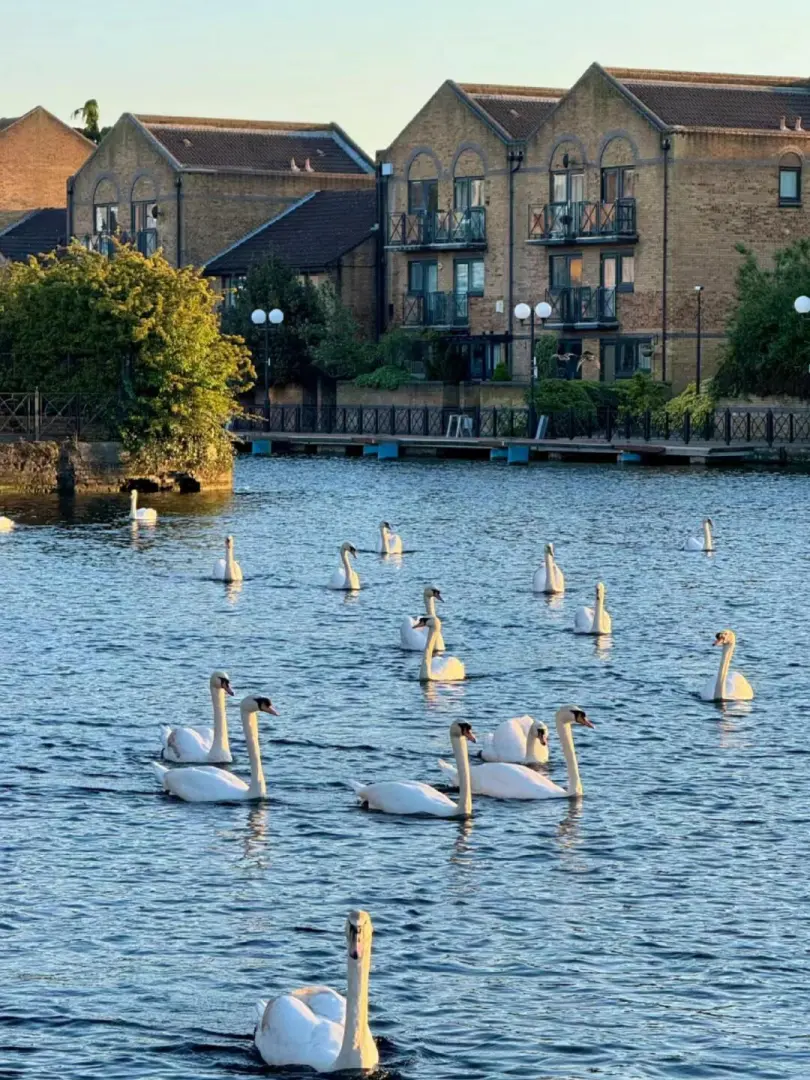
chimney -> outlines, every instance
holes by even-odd
[[[797,116],[795,120],[794,127],[794,131],[801,132],[805,129],[802,128],[802,120],[801,116]]]
[[[789,130],[786,121],[786,116],[781,116],[780,121],[779,130],[783,132]]]

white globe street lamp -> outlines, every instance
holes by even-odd
[[[530,320],[530,395],[529,418],[529,437],[533,439],[535,409],[534,404],[534,390],[536,374],[535,343],[535,317],[543,326],[552,313],[551,305],[544,301],[536,304],[534,308],[524,302],[518,303],[514,309],[514,315],[519,321],[524,322],[528,319]]]
[[[269,313],[262,309],[257,308],[251,312],[251,321],[256,327],[264,326],[264,399],[265,411],[269,413],[269,368],[270,364],[269,351],[269,325],[278,326],[284,321],[284,312],[278,308],[271,309]]]
[[[797,313],[801,315],[805,315],[810,314],[810,296],[804,295],[800,295],[794,302],[794,308]]]

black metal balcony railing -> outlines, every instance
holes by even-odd
[[[113,236],[108,233],[96,233],[91,236],[87,235],[84,239],[84,245],[87,250],[101,254],[109,258],[113,256],[114,252],[114,247]]]
[[[556,202],[529,207],[529,220],[528,239],[535,242],[554,243],[599,241],[604,242],[612,240],[626,242],[637,239],[636,216],[636,201],[632,197],[611,202]]]
[[[132,239],[134,245],[137,251],[141,254],[148,257],[154,254],[158,248],[158,238],[156,229],[145,229],[140,230],[133,234]]]
[[[441,247],[484,247],[486,243],[486,211],[484,207],[473,207],[465,210],[452,210],[423,213],[395,213],[389,215],[387,242],[389,246],[399,248]]]
[[[551,305],[552,313],[547,323],[565,326],[611,326],[617,324],[616,288],[579,286],[551,288],[546,291],[546,300]]]
[[[467,294],[450,292],[432,292],[421,294],[404,296],[403,325],[408,326],[437,327],[466,327],[469,323],[469,307]]]

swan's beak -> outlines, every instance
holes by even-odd
[[[715,639],[712,645],[715,646],[720,646],[724,644],[721,634],[717,634]]]
[[[541,745],[546,746],[548,745],[548,732],[539,728],[538,733],[538,738]]]
[[[471,742],[474,743],[478,742],[475,735],[471,728],[463,732],[464,736]]]
[[[357,960],[361,959],[363,950],[362,941],[358,933],[357,927],[350,923],[348,928],[349,948],[349,955],[352,960]]]
[[[266,710],[268,714],[276,716],[280,716],[278,710],[271,704],[269,704]]]
[[[436,591],[435,589],[433,594],[434,598],[441,602],[443,602],[443,598],[441,595],[440,591],[437,589]]]
[[[227,695],[234,696],[234,691],[229,681],[223,680],[222,682],[223,688]]]
[[[580,713],[575,715],[575,722],[580,725],[592,729],[596,729],[594,724],[584,713]]]

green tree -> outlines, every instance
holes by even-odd
[[[557,353],[558,349],[557,336],[553,333],[548,332],[540,334],[535,343],[535,356],[538,379],[552,379],[557,377],[558,371]]]
[[[321,371],[332,378],[352,378],[368,372],[378,364],[377,348],[371,343],[362,339],[356,320],[341,300],[331,282],[326,282],[318,288],[321,324],[314,336],[316,340],[311,351],[313,364]]]
[[[81,118],[83,125],[82,133],[87,138],[98,144],[110,129],[108,126],[103,128],[100,127],[100,110],[96,99],[89,99],[71,114],[73,119]]]
[[[83,393],[110,400],[109,420],[115,423],[126,449],[148,468],[168,461],[176,468],[199,468],[228,460],[233,450],[223,425],[239,410],[237,395],[250,387],[254,373],[243,341],[221,333],[216,297],[207,280],[195,268],[174,269],[159,253],[147,259],[128,246],[117,246],[111,260],[73,244],[65,254],[9,264],[0,275],[0,352],[9,355],[20,391],[38,386],[47,393]]]
[[[810,320],[796,314],[793,305],[799,295],[810,294],[810,240],[802,239],[775,254],[773,270],[761,267],[752,252],[741,245],[738,249],[744,257],[737,276],[737,301],[729,323],[729,343],[713,381],[713,393],[718,396],[789,394],[810,397],[810,381],[807,374],[810,361]]]

